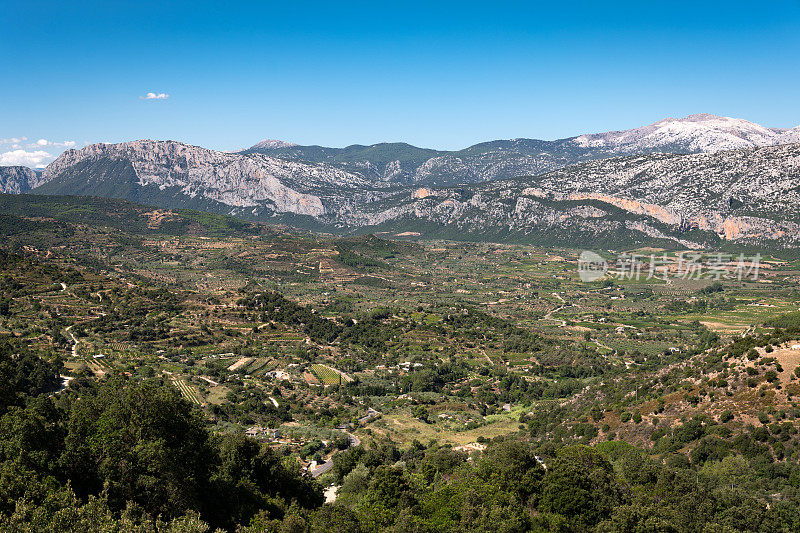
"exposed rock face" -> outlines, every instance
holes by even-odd
[[[316,189],[333,187],[346,188],[364,186],[364,180],[340,170],[324,166],[272,158],[258,154],[246,156],[215,151],[171,141],[150,141],[146,140],[117,144],[96,144],[77,150],[68,150],[46,168],[42,181],[49,183],[46,191],[67,194],[70,190],[58,190],[57,185],[61,182],[66,186],[75,180],[90,181],[97,178],[96,166],[98,162],[107,166],[116,162],[128,164],[135,174],[136,182],[141,187],[153,186],[162,191],[177,191],[190,198],[199,197],[233,207],[244,208],[263,207],[278,213],[290,213],[320,217],[326,212],[321,197],[309,193]]]
[[[745,120],[706,114],[695,114],[682,119],[666,118],[650,125],[630,130],[597,134],[581,135],[573,140],[578,146],[608,149],[619,154],[626,154],[659,151],[676,153],[711,152],[800,142],[800,126],[793,129],[780,129],[768,128]]]
[[[565,244],[569,243],[567,235],[581,234],[585,238],[591,235],[625,230],[695,246],[726,240],[752,244],[772,243],[789,246],[800,246],[800,144],[795,144],[704,154],[677,155],[655,154],[593,161],[533,177],[498,181],[457,188],[409,188],[406,194],[364,206],[344,216],[349,225],[385,225],[401,228],[422,222],[474,235],[497,232],[520,236],[542,231],[562,236]]]
[[[0,166],[0,193],[13,194],[18,194],[26,192],[40,184],[40,174],[25,166]]]
[[[273,150],[281,148],[286,148],[290,147],[297,146],[296,144],[274,139],[265,139],[255,144],[252,148],[254,149],[269,150]]]

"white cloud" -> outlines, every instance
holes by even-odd
[[[170,95],[166,93],[159,93],[149,92],[144,96],[140,96],[139,98],[144,100],[159,99],[165,99],[169,98]]]
[[[49,153],[42,150],[28,151],[22,149],[18,149],[3,153],[0,153],[0,166],[21,165],[36,168],[43,168],[56,157]]]
[[[0,144],[7,144],[18,145],[20,142],[27,141],[27,137],[24,136],[19,138],[14,138],[0,139]]]
[[[47,140],[42,138],[34,143],[26,145],[28,148],[32,148],[48,146],[68,148],[76,147],[76,143],[74,141],[70,141],[56,142]]]
[[[0,166],[22,165],[34,168],[43,168],[58,157],[64,150],[77,147],[76,141],[65,140],[60,142],[41,138],[37,140],[29,140],[26,136],[17,137],[0,139]]]

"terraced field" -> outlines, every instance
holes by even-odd
[[[324,385],[336,385],[353,381],[353,379],[345,374],[325,365],[317,364],[313,364],[311,369],[315,376],[322,381]]]
[[[187,400],[198,405],[204,405],[197,390],[182,379],[178,378],[173,378],[172,381],[173,383]]]

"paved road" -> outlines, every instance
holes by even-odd
[[[367,415],[363,416],[358,419],[359,424],[364,424],[368,422],[377,417],[380,413],[376,410],[370,407],[368,410]]]
[[[333,457],[321,465],[317,466],[311,473],[313,478],[317,478],[330,470],[333,466]],[[354,447],[358,446],[362,443],[359,438],[353,434],[348,432],[343,432],[348,436],[349,440],[349,447]]]
[[[317,466],[311,473],[314,478],[319,477],[331,469],[333,465],[333,457],[321,465]],[[344,430],[349,425],[345,425],[335,428],[346,434],[349,439],[349,447],[355,447],[360,445],[361,443],[360,439],[355,435]],[[367,411],[366,415],[359,418],[358,421],[359,425],[365,424],[372,420],[380,415],[380,412],[370,407]]]
[[[329,471],[333,466],[333,461],[334,460],[330,459],[319,466],[311,472],[312,478],[317,478]]]

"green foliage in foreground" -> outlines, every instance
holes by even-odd
[[[445,447],[419,445],[403,453],[388,447],[367,450],[353,449],[337,457],[334,474],[342,485],[336,505],[324,507],[307,518],[313,531],[320,514],[349,521],[348,531],[635,531],[796,531],[800,524],[800,511],[796,497],[800,471],[797,465],[775,464],[770,466],[749,460],[737,453],[691,466],[685,455],[670,456],[666,462],[658,461],[634,446],[621,442],[608,442],[595,447],[569,446],[556,450],[552,442],[539,444],[539,450],[551,452],[544,469],[533,455],[537,447],[509,438],[493,440],[483,454],[468,462],[465,455]],[[758,495],[760,489],[774,490],[770,504]]]
[[[703,440],[703,453],[686,454],[668,449],[660,458],[624,442],[609,442],[595,446],[562,446],[551,440],[530,442],[520,437],[497,438],[481,453],[470,456],[444,445],[415,443],[402,451],[389,442],[354,448],[336,455],[328,480],[340,486],[336,503],[323,505],[320,484],[300,472],[297,461],[241,435],[210,434],[201,415],[170,386],[154,379],[140,381],[117,377],[98,383],[78,379],[70,390],[51,395],[46,381],[12,380],[0,411],[0,531],[207,531],[211,528],[245,532],[274,531],[510,531],[797,531],[800,526],[800,465],[776,460],[745,438],[725,447],[712,436]],[[30,354],[21,358],[9,344],[1,350],[3,376],[15,376],[33,364]],[[55,369],[41,361],[45,376]]]
[[[201,416],[173,388],[156,381],[137,382],[118,377],[96,386],[89,383],[77,384],[77,391],[55,396],[40,395],[21,406],[9,401],[0,420],[0,530],[92,531],[125,529],[139,523],[146,530],[204,530],[201,521],[216,527],[235,528],[237,524],[248,523],[256,515],[281,519],[290,508],[314,508],[322,503],[321,489],[315,481],[300,472],[298,463],[242,436],[220,436],[209,433]]]

